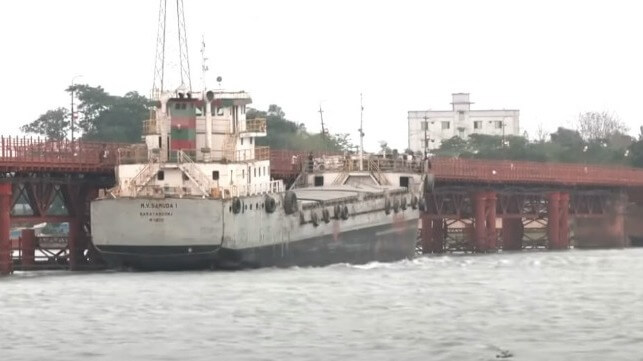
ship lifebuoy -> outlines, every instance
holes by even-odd
[[[407,208],[407,200],[406,196],[405,196],[401,198],[401,202],[400,206],[402,210],[406,210]]]
[[[265,199],[265,208],[267,213],[272,213],[275,211],[276,207],[276,202],[274,198],[270,196],[266,196]]]
[[[311,222],[314,226],[318,226],[319,225],[319,221],[317,213],[313,211],[311,211]]]
[[[232,209],[233,213],[238,214],[241,210],[241,205],[242,207],[241,201],[238,197],[234,197],[232,200]]]
[[[322,219],[325,223],[329,223],[330,221],[330,211],[329,213],[328,209],[324,208],[322,211]]]
[[[391,208],[391,203],[389,198],[387,198],[385,199],[384,208],[385,214],[390,214]]]
[[[335,219],[340,219],[341,217],[341,209],[340,205],[335,205],[333,208],[333,214]]]
[[[295,193],[291,191],[287,191],[284,196],[284,207],[285,213],[289,215],[290,214],[297,212],[298,208],[297,199],[297,197]]]
[[[341,217],[343,220],[347,220],[349,217],[349,211],[347,206],[345,204],[342,209],[341,216]]]
[[[399,211],[400,206],[400,202],[398,198],[395,198],[393,202],[393,209],[395,213],[398,213]]]
[[[416,195],[413,195],[411,199],[410,206],[411,204],[412,209],[416,209],[418,205],[418,199]]]

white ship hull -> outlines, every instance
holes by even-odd
[[[406,192],[384,197],[382,189],[378,197],[354,197],[355,191],[331,190],[323,191],[314,192],[333,192],[333,202],[313,202],[299,201],[299,210],[288,215],[284,206],[284,193],[272,195],[276,207],[271,213],[266,210],[266,196],[259,195],[239,198],[241,207],[236,214],[232,199],[186,198],[124,198],[95,200],[91,206],[93,243],[111,266],[144,269],[236,268],[282,266],[317,266],[335,263],[364,263],[372,261],[394,261],[413,257],[414,253],[419,213],[410,193]],[[304,189],[297,194],[300,199],[307,196]],[[406,207],[401,206],[401,198],[406,198]]]

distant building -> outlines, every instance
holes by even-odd
[[[408,111],[408,147],[415,152],[431,151],[440,147],[442,141],[457,136],[466,139],[471,134],[478,133],[492,135],[520,135],[519,118],[519,110],[471,110],[471,104],[468,93],[454,93],[452,97],[452,110],[436,111],[431,110],[421,111]]]

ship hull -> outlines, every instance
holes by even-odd
[[[234,249],[217,246],[184,245],[180,246],[101,246],[100,251],[111,268],[149,270],[235,269],[269,267],[322,266],[339,263],[362,264],[375,261],[382,262],[391,262],[413,258],[415,250],[415,236],[417,232],[417,219],[402,223],[384,225],[346,232],[339,235],[329,235],[285,243],[241,249]]]
[[[419,211],[410,209],[387,213],[368,201],[347,205],[352,209],[347,219],[335,218],[313,224],[308,220],[310,209],[287,215],[280,209],[268,214],[261,205],[262,197],[244,199],[244,210],[238,214],[232,213],[226,200],[162,200],[120,199],[95,201],[92,205],[92,228],[94,244],[110,267],[145,270],[239,269],[263,267],[322,266],[337,263],[361,264],[375,261],[388,262],[414,257]],[[108,225],[119,224],[118,230]],[[251,210],[249,204],[260,205]]]

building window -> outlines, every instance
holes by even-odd
[[[242,178],[245,178],[245,169],[242,169]]]
[[[164,180],[164,172],[165,171],[161,170],[157,172],[157,180],[161,180],[160,181]]]
[[[212,179],[215,180],[219,180],[219,171],[212,171]]]
[[[445,130],[450,129],[450,122],[448,121],[442,121],[441,124],[442,130]]]
[[[249,143],[252,144],[253,144],[253,137],[250,137],[249,139]]]
[[[474,129],[482,129],[482,123],[484,122],[480,121],[475,121],[473,122],[474,126]]]
[[[498,129],[502,129],[503,127],[503,121],[495,121],[494,124],[495,124],[495,128]]]
[[[464,115],[464,111],[459,111],[458,114],[459,117],[459,121],[464,121],[465,117]]]
[[[253,176],[256,177],[257,177],[257,168],[253,168]]]
[[[240,138],[240,145],[243,145],[243,139],[245,138]]]
[[[218,116],[222,116],[224,115],[224,111],[223,108],[219,107],[217,109],[217,114]]]

